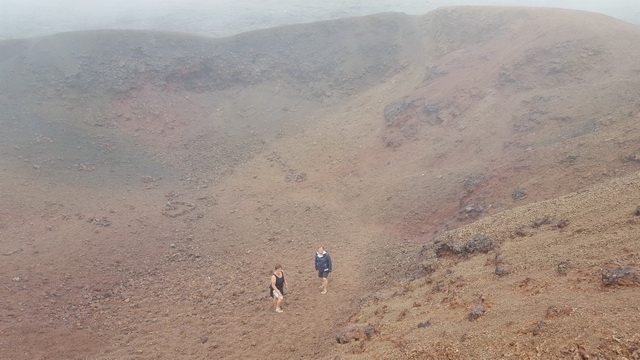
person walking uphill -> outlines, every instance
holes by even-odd
[[[322,284],[320,288],[322,289],[321,294],[326,294],[328,285],[328,277],[332,270],[332,262],[329,253],[325,251],[322,246],[318,248],[315,257],[315,268],[318,272],[318,277],[322,279]]]
[[[285,279],[284,273],[280,264],[275,264],[275,270],[272,274],[271,278],[270,293],[274,301],[275,312],[280,313],[284,312],[281,307],[284,298],[284,290],[289,288]]]

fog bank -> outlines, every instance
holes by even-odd
[[[631,23],[640,23],[640,6],[637,0],[613,0],[604,2],[600,0],[439,0],[382,0],[376,1],[354,0],[236,0],[113,0],[109,1],[95,0],[0,0],[0,39],[27,37],[44,35],[68,31],[98,29],[149,29],[192,33],[220,37],[256,29],[267,28],[287,24],[311,22],[345,17],[360,16],[383,12],[402,12],[410,14],[424,14],[438,7],[445,6],[478,5],[551,7],[584,10],[608,15]]]

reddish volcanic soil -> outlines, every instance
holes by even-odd
[[[0,41],[0,274],[0,359],[640,359],[640,168],[639,27],[589,13],[546,9],[461,7],[441,9],[420,17],[391,14],[278,28],[219,39],[166,33],[119,31],[67,33],[45,38]],[[274,312],[266,291],[274,264],[281,263],[290,286],[281,315]],[[328,294],[320,295],[313,265],[314,250],[323,244],[335,261]]]

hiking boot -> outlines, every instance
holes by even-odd
[[[327,292],[326,288],[325,290],[324,288],[321,292],[321,294],[326,294]]]
[[[282,309],[278,308],[276,308],[275,311],[277,313],[281,313],[284,311]]]

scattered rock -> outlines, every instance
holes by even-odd
[[[520,200],[524,199],[527,195],[526,191],[525,190],[521,188],[516,188],[512,193],[512,198],[515,200]]]
[[[511,272],[510,267],[507,265],[497,265],[495,269],[495,274],[497,274],[499,276],[505,276],[510,274]]]
[[[196,206],[193,204],[181,201],[168,201],[163,207],[161,211],[163,215],[168,217],[173,218],[184,215],[194,210]]]
[[[560,219],[556,226],[558,228],[564,228],[569,225],[569,220],[565,218],[561,219]]]
[[[486,253],[493,249],[493,241],[489,238],[485,236],[477,236],[465,244],[462,250],[463,254],[469,254],[473,253],[478,252]]]
[[[88,219],[88,223],[89,222],[92,224],[97,225],[102,227],[106,227],[111,225],[111,222],[105,217],[100,218],[96,217],[91,217],[93,218]]]
[[[398,318],[397,320],[399,321],[403,319],[409,314],[409,310],[407,309],[403,309],[398,316]]]
[[[579,155],[575,154],[568,154],[564,159],[559,162],[562,163],[572,163],[579,158]]]
[[[640,268],[636,267],[629,266],[627,267],[621,267],[605,270],[602,274],[602,281],[606,286],[613,285],[640,285]]]
[[[533,222],[532,226],[533,228],[537,228],[543,225],[551,224],[553,220],[553,218],[548,216],[544,216],[546,217],[535,219]]]
[[[208,341],[208,337],[202,337],[199,339],[199,343],[202,344],[206,343]]]
[[[640,216],[640,207],[639,205],[636,209],[634,214],[636,215],[634,216]]]
[[[568,260],[566,260],[561,262],[557,265],[556,272],[561,275],[566,275],[569,271],[571,267],[571,266]]]
[[[406,119],[401,116],[404,111],[408,108],[412,106],[416,106],[413,101],[409,101],[405,97],[404,99],[391,102],[385,106],[384,111],[385,124],[389,127],[399,127],[405,123]]]
[[[431,320],[428,320],[424,322],[419,322],[417,326],[418,328],[422,328],[431,326]]]
[[[622,158],[622,162],[640,162],[640,156],[636,155],[630,155]]]
[[[493,249],[494,244],[492,240],[485,236],[476,236],[471,240],[461,245],[457,245],[452,242],[439,242],[433,245],[436,256],[440,257],[449,254],[453,254],[459,256],[467,256],[479,252],[486,253]]]
[[[514,233],[516,236],[523,237],[527,235],[523,227],[520,227],[515,229]]]
[[[436,266],[436,265],[431,262],[427,261],[425,261],[420,264],[420,269],[422,274],[431,274],[435,272],[437,267]]]
[[[399,147],[401,144],[401,142],[392,137],[386,136],[383,139],[383,141],[386,146],[394,149]]]
[[[369,326],[364,328],[364,333],[367,338],[370,338],[376,331],[374,327]]]
[[[159,180],[159,178],[157,178],[149,176],[142,176],[141,179],[143,182],[143,183],[147,184],[155,182]]]
[[[537,321],[529,330],[529,332],[534,335],[539,335],[544,327],[546,327],[546,322],[542,321]]]
[[[337,342],[340,344],[346,344],[350,342],[351,340],[351,338],[346,334],[341,334],[336,337]]]
[[[460,251],[460,246],[453,244],[453,242],[436,242],[434,245],[434,251],[437,257],[440,257],[448,255],[448,254],[459,255]]]
[[[471,204],[462,208],[459,212],[457,216],[458,221],[463,221],[467,219],[471,219],[479,217],[484,211],[485,207],[481,205],[477,204]]]
[[[468,214],[478,214],[483,212],[483,207],[479,205],[473,204],[472,204],[464,207],[463,211]]]
[[[477,319],[485,313],[487,309],[485,307],[481,306],[476,306],[466,315],[466,319],[470,320],[468,321],[473,321]]]
[[[295,170],[289,170],[285,177],[285,181],[290,182],[303,182],[307,180],[307,174],[304,172],[299,172]]]
[[[552,305],[547,308],[546,314],[546,318],[548,319],[552,319],[568,315],[573,311],[573,309],[569,307],[559,308],[555,306]]]

